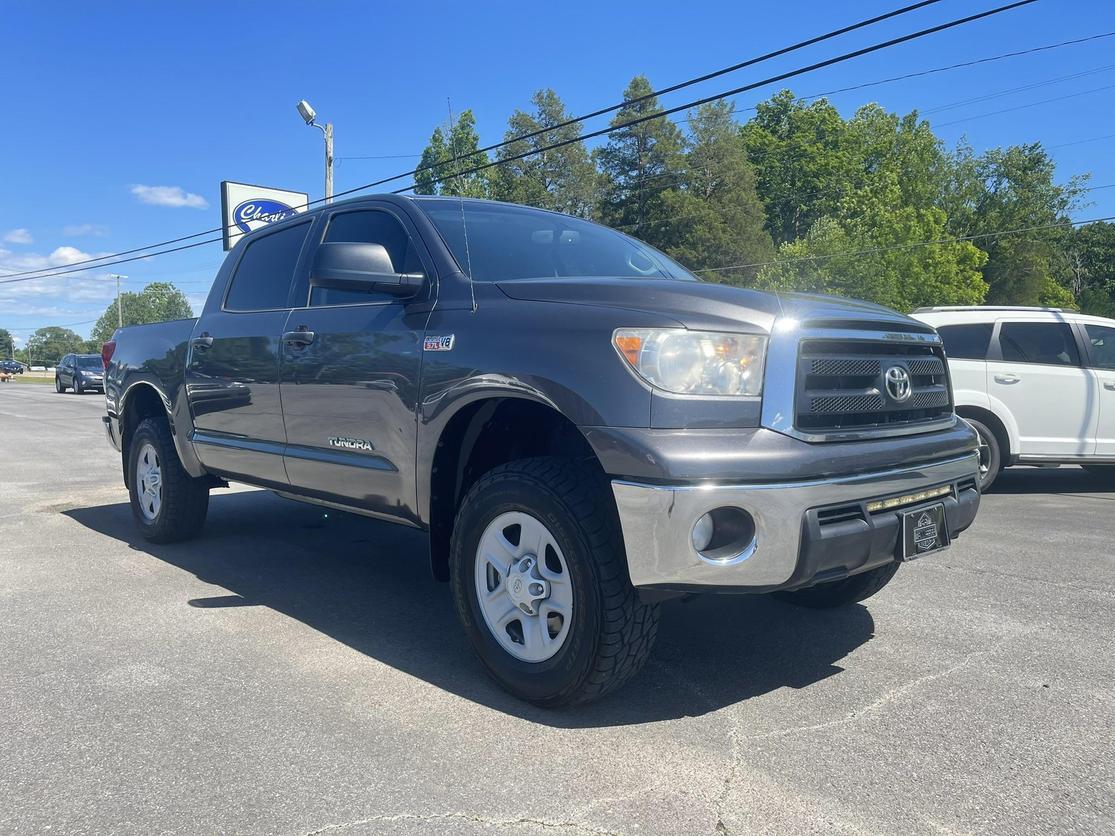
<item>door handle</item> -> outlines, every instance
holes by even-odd
[[[315,338],[316,333],[303,327],[296,330],[285,332],[282,337],[284,344],[295,346],[306,346],[312,344]]]
[[[1111,391],[1115,391],[1115,381],[1104,381],[1104,388]]]
[[[201,350],[209,349],[213,343],[213,337],[206,333],[194,338],[191,341],[192,346],[196,349]]]
[[[1019,382],[1021,379],[1017,374],[997,374],[993,377],[995,381],[1002,384],[1013,384]]]

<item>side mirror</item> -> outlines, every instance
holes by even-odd
[[[425,279],[422,273],[397,273],[385,248],[379,244],[351,242],[334,242],[320,244],[314,257],[310,275],[310,287],[318,287],[370,292],[375,291],[387,292],[401,297],[412,296],[420,289]]]

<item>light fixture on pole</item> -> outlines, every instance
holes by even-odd
[[[316,123],[316,112],[308,102],[304,99],[297,102],[296,109],[307,125],[316,127],[323,131],[325,142],[325,203],[331,203],[333,194],[333,124],[328,122],[323,126]]]
[[[116,282],[116,292],[118,316],[118,327],[123,328],[122,315],[121,290],[120,285],[121,279],[127,279],[128,276],[117,274],[110,274],[110,278],[115,278]]]

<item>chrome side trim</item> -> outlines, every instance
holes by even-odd
[[[1115,457],[1109,457],[1089,455],[1068,455],[1046,454],[1027,454],[1018,457],[1017,462],[1021,464],[1032,463],[1055,464],[1115,464]]]
[[[803,514],[810,509],[909,493],[932,486],[978,477],[978,455],[974,454],[923,465],[814,481],[719,485],[647,485],[615,479],[612,483],[624,538],[631,581],[634,586],[674,585],[685,586],[774,587],[789,581],[797,566],[801,543]],[[749,512],[757,522],[754,548],[745,556],[723,563],[703,559],[691,546],[692,525],[705,513],[720,506],[736,506]]]
[[[937,333],[895,332],[855,329],[809,328],[788,320],[778,320],[773,328],[768,346],[765,370],[761,426],[807,442],[849,441],[930,433],[955,426],[957,422],[955,414],[946,419],[909,425],[838,432],[812,433],[800,431],[794,425],[799,347],[803,340],[820,339],[872,342],[882,344],[911,344],[939,346],[943,343]]]

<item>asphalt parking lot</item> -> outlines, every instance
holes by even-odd
[[[246,489],[215,492],[204,537],[188,544],[152,547],[135,535],[115,453],[101,437],[102,396],[57,395],[50,386],[0,386],[0,833],[491,833],[1112,832],[1115,828],[1115,490],[1076,468],[1008,471],[987,498],[975,528],[946,553],[908,566],[868,605],[821,613],[798,610],[761,597],[709,597],[666,604],[657,650],[643,673],[624,690],[598,704],[556,714],[513,701],[486,678],[455,622],[447,589],[430,580],[419,535]]]

